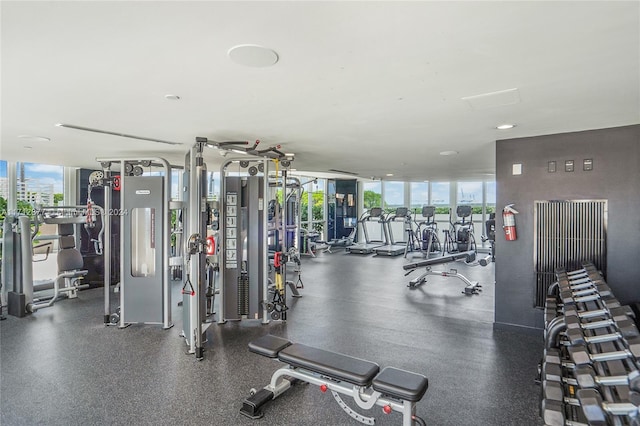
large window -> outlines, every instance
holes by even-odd
[[[496,213],[496,181],[491,182],[486,182],[486,199],[485,203],[487,215],[491,213]]]
[[[457,187],[457,205],[471,205],[473,208],[473,214],[482,215],[483,195],[483,182],[458,182]]]
[[[404,196],[404,182],[392,181],[384,181],[384,207],[385,211],[390,212],[395,211],[397,207],[401,207],[406,206]]]
[[[429,191],[429,186],[428,182],[412,182],[410,185],[410,202],[411,212],[421,214],[423,206],[429,205],[429,199],[428,195]]]
[[[8,205],[8,199],[9,191],[7,169],[7,161],[0,161],[0,221],[2,221],[7,211]]]
[[[301,226],[303,229],[315,231],[323,235],[324,229],[324,225],[325,193],[324,189],[325,185],[325,180],[321,179],[317,179],[308,183],[304,186],[300,204],[301,220]]]
[[[208,171],[207,174],[207,198],[211,200],[216,200],[220,199],[220,171]]]
[[[363,186],[364,192],[364,209],[368,210],[374,207],[382,207],[382,199],[381,182],[377,181],[378,182],[365,182]]]
[[[312,229],[323,234],[324,228],[324,219],[325,197],[325,179],[318,179],[314,182],[311,182],[311,190],[310,195],[311,200],[310,205],[311,209]]]
[[[436,206],[436,213],[441,214],[448,214],[450,205],[450,182],[431,182],[431,196],[430,205]]]
[[[29,214],[32,207],[36,205],[48,206],[63,205],[63,189],[64,185],[63,166],[31,163],[17,163],[17,184],[16,193],[18,210],[27,209],[25,213]]]

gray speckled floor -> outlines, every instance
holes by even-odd
[[[250,321],[210,327],[205,359],[199,362],[186,353],[184,342],[179,338],[181,311],[176,305],[179,287],[175,288],[173,319],[177,326],[167,331],[155,326],[132,326],[123,330],[102,325],[102,289],[84,290],[76,300],[66,300],[23,319],[13,318],[0,322],[1,355],[0,420],[1,425],[173,425],[177,424],[204,425],[358,425],[340,409],[329,394],[322,394],[316,386],[298,385],[267,406],[264,419],[252,421],[238,414],[249,389],[265,386],[279,362],[247,352],[247,342],[268,332],[300,342],[424,374],[430,379],[430,388],[418,406],[418,413],[430,425],[538,425],[538,387],[532,382],[542,350],[541,337],[493,330],[493,265],[484,268],[455,265],[462,272],[484,284],[482,294],[470,297],[461,294],[464,284],[459,280],[434,277],[418,289],[409,289],[401,267],[407,259],[349,255],[342,252],[303,259],[304,297],[292,302],[288,322],[265,325]],[[383,415],[379,407],[363,414],[375,415],[379,425],[401,424],[400,414]]]

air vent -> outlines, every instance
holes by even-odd
[[[352,175],[356,176],[359,174],[352,172],[346,171],[334,169],[330,169],[327,171],[338,173]]]
[[[79,126],[70,124],[59,123],[54,126],[90,132],[110,135],[128,138],[141,140],[159,143],[171,145],[183,145],[182,143],[162,140],[158,139],[138,136],[116,132],[97,129]]]
[[[511,105],[520,103],[520,99],[519,90],[516,88],[476,95],[462,98],[462,100],[467,101],[470,107],[474,110],[481,110],[494,107]]]

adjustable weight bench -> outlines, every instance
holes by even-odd
[[[397,410],[403,414],[403,426],[424,425],[424,421],[415,415],[417,402],[421,400],[428,388],[428,379],[422,375],[391,367],[386,367],[380,371],[379,365],[369,361],[300,344],[293,343],[286,339],[270,335],[265,335],[250,343],[249,351],[270,358],[276,358],[287,365],[274,372],[269,385],[258,391],[252,390],[249,397],[244,400],[241,412],[245,416],[255,419],[263,417],[262,406],[279,396],[297,382],[302,382],[317,385],[323,393],[329,390],[342,409],[354,419],[364,424],[373,425],[376,419],[359,414],[342,401],[340,394],[351,396],[359,408],[370,409],[376,405],[382,406],[385,415]]]

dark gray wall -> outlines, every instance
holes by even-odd
[[[606,280],[621,303],[640,301],[640,125],[535,137],[496,141],[497,209],[515,202],[518,240],[510,242],[505,241],[502,229],[496,233],[496,265],[495,328],[509,328],[513,326],[536,329],[543,328],[542,310],[534,308],[535,277],[533,260],[534,252],[534,200],[551,200],[608,199],[607,272]],[[564,160],[575,160],[575,172],[564,172]],[[593,159],[593,171],[583,171],[583,159]],[[512,175],[513,163],[522,163],[522,175]],[[556,161],[557,170],[554,174],[547,171],[549,161]],[[503,219],[499,216],[496,226],[501,228]]]

